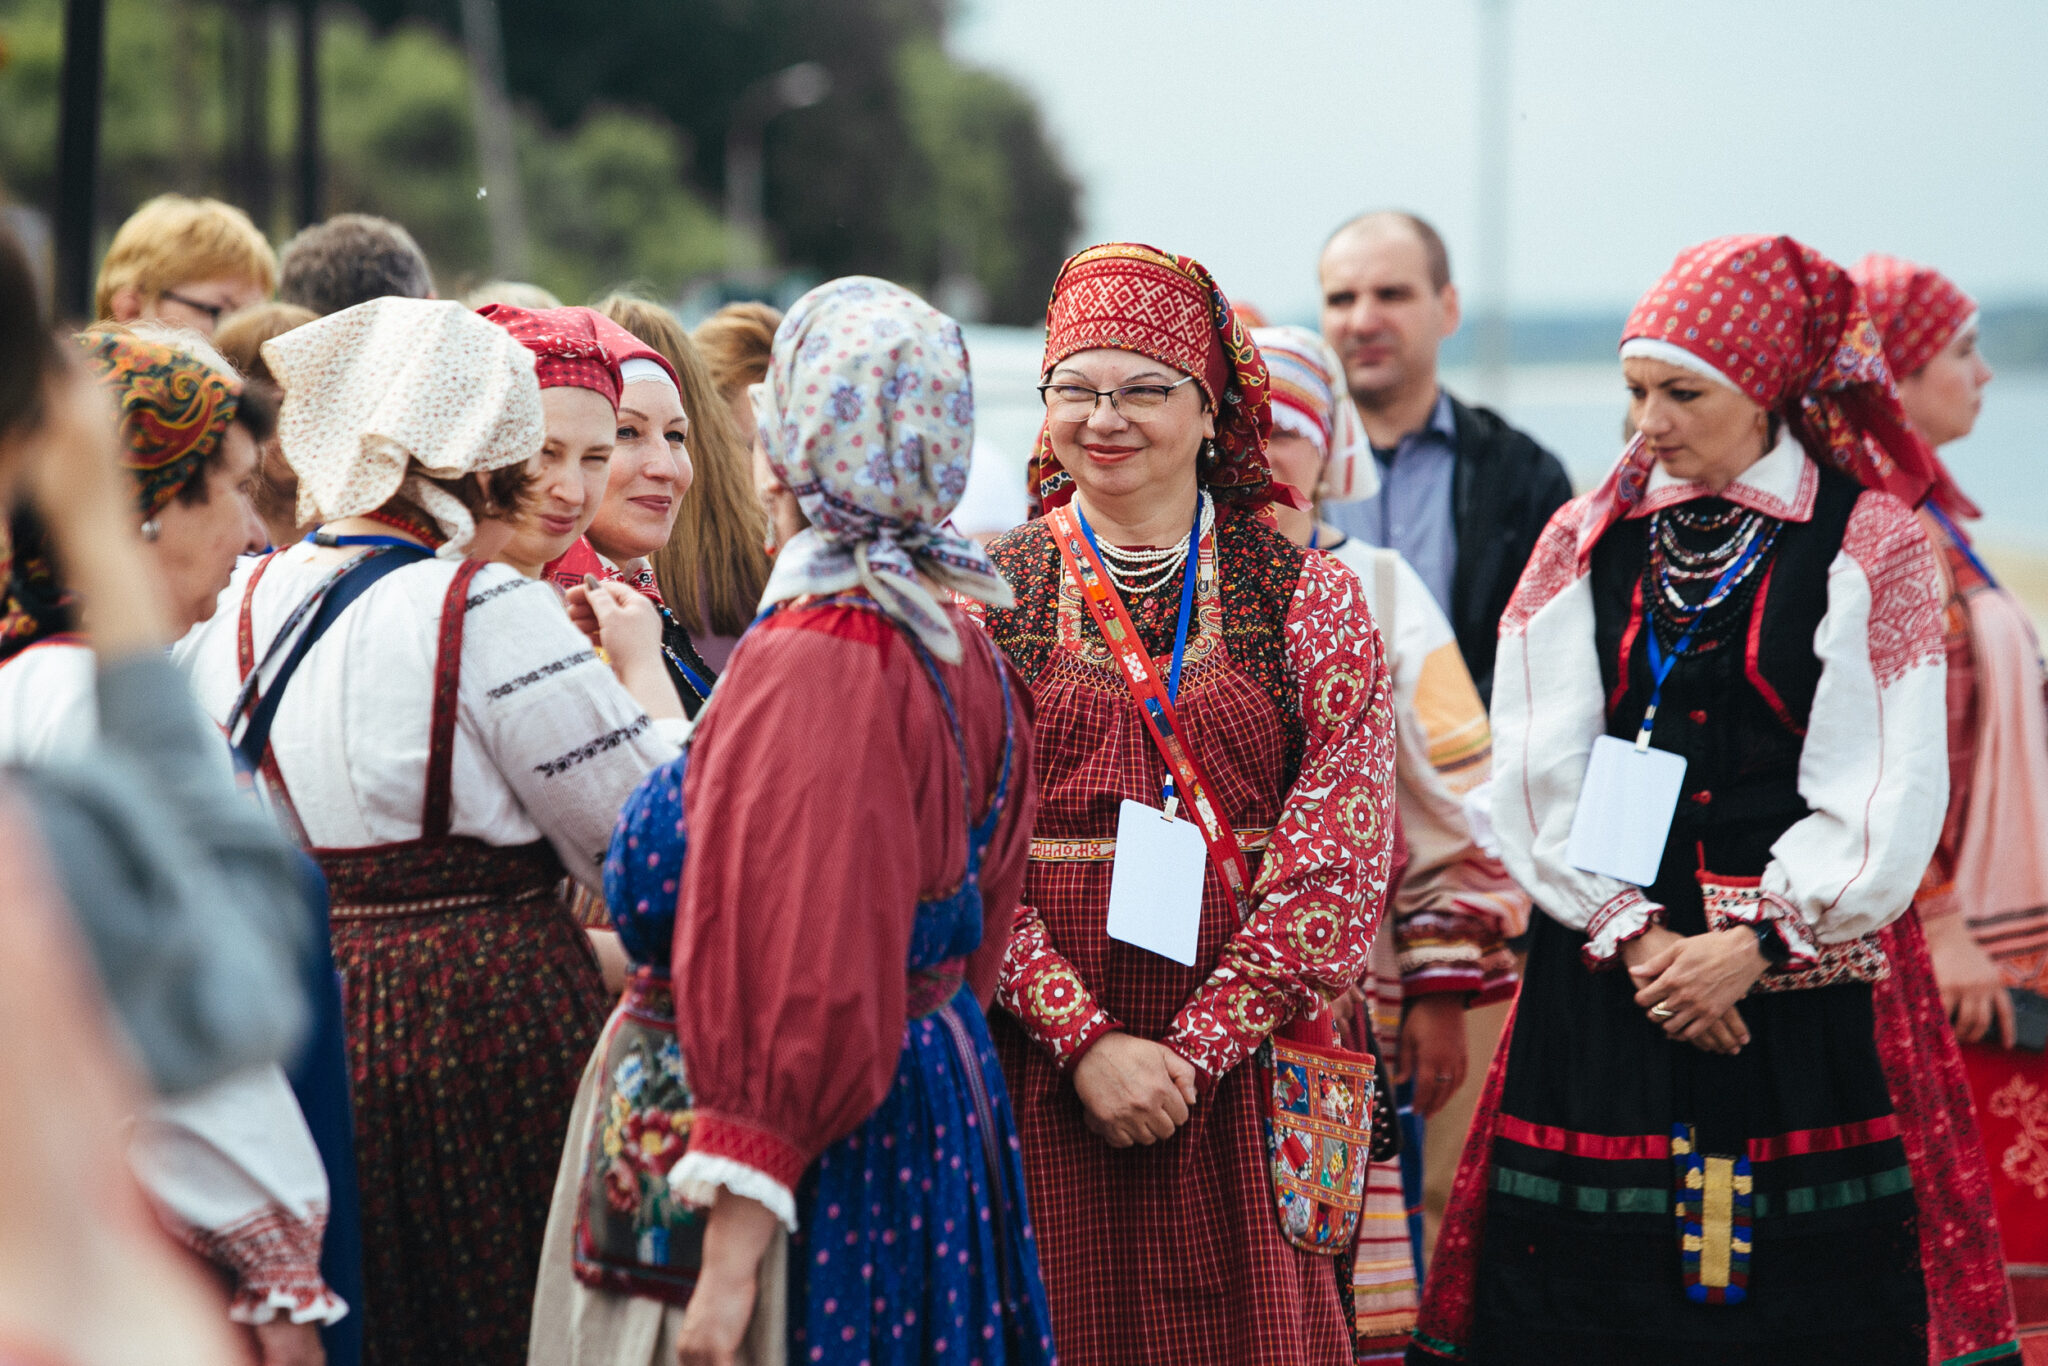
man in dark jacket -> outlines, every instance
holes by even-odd
[[[1442,239],[1428,223],[1406,212],[1378,212],[1360,217],[1338,229],[1325,247],[1320,264],[1323,334],[1344,362],[1348,387],[1360,411],[1382,476],[1380,493],[1369,500],[1326,508],[1325,516],[1346,533],[1399,551],[1417,571],[1451,621],[1465,662],[1484,700],[1490,701],[1499,620],[1549,515],[1572,495],[1568,477],[1556,457],[1489,409],[1467,406],[1440,387],[1438,349],[1459,325],[1459,302]]]

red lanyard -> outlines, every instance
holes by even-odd
[[[1250,887],[1248,866],[1230,824],[1212,798],[1193,753],[1183,741],[1180,726],[1160,673],[1142,643],[1121,599],[1069,505],[1049,511],[1045,517],[1068,572],[1123,673],[1132,698],[1139,704],[1141,717],[1204,838],[1210,856],[1242,910]],[[1202,546],[1196,548],[1183,572],[1196,574]]]

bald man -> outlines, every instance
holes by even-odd
[[[1442,239],[1427,222],[1409,213],[1387,211],[1362,215],[1339,228],[1326,245],[1320,261],[1323,334],[1344,362],[1348,387],[1360,410],[1381,475],[1381,491],[1371,500],[1327,507],[1325,515],[1346,533],[1398,551],[1416,569],[1453,625],[1463,657],[1483,699],[1490,703],[1498,621],[1547,519],[1572,493],[1558,458],[1490,410],[1466,405],[1442,388],[1438,375],[1439,348],[1460,324],[1459,299]]]

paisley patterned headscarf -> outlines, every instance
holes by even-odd
[[[1245,325],[1205,268],[1190,257],[1168,255],[1141,243],[1112,243],[1092,247],[1068,259],[1056,280],[1047,313],[1047,336],[1041,378],[1070,356],[1088,349],[1111,348],[1136,352],[1195,378],[1216,417],[1216,436],[1198,463],[1198,478],[1223,508],[1261,506],[1281,492],[1272,485],[1264,448],[1271,426],[1268,371]],[[1028,476],[1034,515],[1072,498],[1073,482],[1054,455],[1049,428],[1042,426]]]
[[[198,476],[238,413],[242,386],[196,358],[170,346],[111,330],[93,330],[79,335],[90,366],[114,398],[120,416],[122,463],[135,482],[137,507],[145,518],[154,516]]]
[[[137,508],[144,518],[154,517],[201,474],[240,409],[241,386],[200,360],[170,346],[113,329],[94,329],[78,335],[88,366],[110,392],[119,415],[122,465],[133,481]],[[75,616],[73,596],[63,587],[39,523],[31,514],[0,518],[0,661],[39,641],[72,628]]]
[[[951,530],[946,521],[965,488],[973,433],[973,396],[966,349],[958,324],[897,285],[869,277],[850,277],[823,284],[798,300],[777,329],[767,376],[750,390],[764,452],[779,479],[793,492],[811,525],[780,548],[762,604],[861,587],[940,658],[958,663],[963,647],[942,606],[917,578],[920,571],[945,588],[1000,608],[1014,604],[1010,587],[975,543]]]

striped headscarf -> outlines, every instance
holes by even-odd
[[[1319,334],[1299,326],[1254,327],[1250,335],[1265,359],[1270,378],[1274,432],[1289,431],[1310,440],[1324,457],[1323,473],[1315,496],[1322,502],[1351,502],[1373,497],[1380,484],[1362,419],[1348,390],[1340,358]]]

